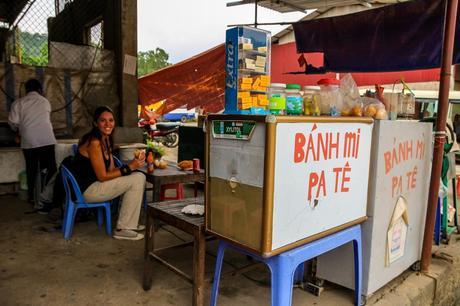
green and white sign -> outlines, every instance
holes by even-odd
[[[213,126],[212,125],[213,136],[214,138],[235,139],[246,140],[250,140],[255,127],[255,121],[248,121],[226,120],[217,120],[212,122]]]

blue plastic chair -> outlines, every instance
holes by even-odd
[[[110,207],[110,201],[94,203],[87,203],[84,198],[78,185],[73,175],[65,166],[61,165],[61,174],[66,195],[65,209],[63,219],[62,228],[65,241],[71,238],[76,212],[80,208],[97,208],[97,219],[99,227],[101,227],[103,223],[103,214],[105,208],[106,230],[107,235],[112,235],[112,231]]]
[[[78,144],[72,144],[72,149],[73,155],[77,155],[76,154],[78,150]]]
[[[361,300],[362,276],[362,261],[361,230],[360,225],[356,225],[349,228],[290,250],[268,258],[264,258],[259,255],[236,246],[223,240],[219,240],[213,286],[212,285],[211,301],[210,305],[215,306],[217,301],[218,289],[223,260],[225,249],[229,248],[249,256],[268,265],[270,269],[272,278],[271,287],[271,306],[286,306],[291,305],[294,276],[298,273],[298,267],[304,262],[345,244],[353,241],[354,253],[355,281],[355,304],[360,306]]]
[[[441,237],[441,199],[442,198],[438,197],[437,204],[436,216],[435,220],[434,235],[434,241],[435,245],[440,245]]]
[[[119,168],[119,166],[120,168],[123,164],[120,159],[113,155],[112,155],[115,167]]]

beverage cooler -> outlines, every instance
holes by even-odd
[[[432,123],[425,123],[406,121],[375,121],[373,133],[367,213],[368,219],[362,224],[363,242],[363,287],[362,294],[366,296],[370,295],[396,277],[413,264],[420,260],[424,230],[431,168],[432,148]],[[317,272],[318,277],[349,288],[354,289],[354,276],[353,264],[353,250],[352,245],[348,244],[318,257]]]
[[[364,221],[366,217],[369,166],[373,119],[357,117],[313,117],[291,116],[211,115],[207,118],[206,165],[206,231],[265,257],[274,255]]]

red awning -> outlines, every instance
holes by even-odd
[[[216,112],[224,108],[224,97],[225,75],[224,63],[225,61],[225,49],[223,44],[218,46],[179,63],[167,67],[138,79],[138,88],[140,104],[145,106],[165,99],[165,105],[161,113],[165,113],[185,105],[189,109],[196,107],[200,107],[206,112]]]

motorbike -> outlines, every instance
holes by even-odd
[[[158,122],[154,124],[149,124],[151,123],[147,121],[143,121],[139,123],[139,127],[143,128],[148,137],[149,138],[156,142],[161,143],[167,147],[172,148],[176,147],[179,142],[179,137],[178,130],[181,123],[169,122]]]

